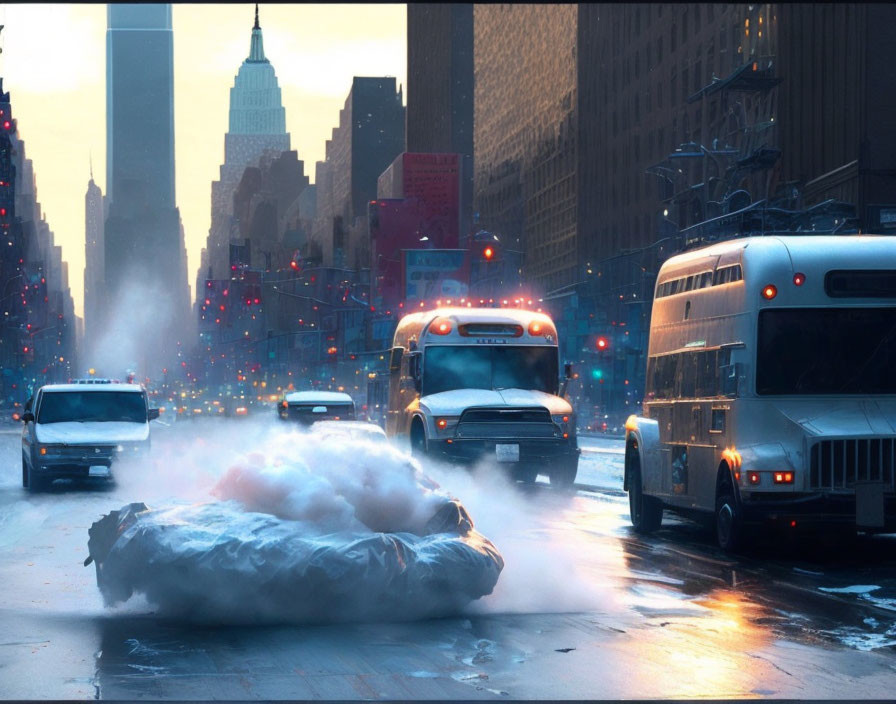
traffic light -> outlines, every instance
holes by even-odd
[[[596,346],[599,351],[606,351],[609,347],[609,340],[603,336],[599,336],[596,340]]]
[[[483,250],[483,258],[487,261],[491,261],[495,254],[495,249],[491,246],[486,246]]]
[[[602,370],[598,368],[594,368],[593,370],[592,368],[592,377],[597,380],[601,380],[603,377],[603,372]]]

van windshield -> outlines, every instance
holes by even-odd
[[[146,401],[143,394],[139,392],[86,391],[44,392],[41,402],[37,422],[41,424],[64,422],[124,422],[147,423]]]
[[[422,393],[426,395],[459,389],[492,389],[513,388],[542,391],[556,395],[559,383],[558,360],[558,351],[557,347],[493,346],[456,346],[426,346],[424,358]]]
[[[757,394],[780,395],[847,394],[896,394],[896,308],[844,308],[794,309],[766,309],[759,313],[756,384]]]

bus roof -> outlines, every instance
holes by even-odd
[[[717,243],[670,257],[661,267],[657,281],[662,282],[679,275],[701,271],[728,264],[745,263],[761,270],[767,264],[780,261],[784,257],[789,257],[794,267],[808,267],[812,265],[827,265],[834,269],[844,267],[876,269],[896,254],[896,237],[873,235],[807,235],[803,236],[768,236],[741,238]]]
[[[395,345],[406,347],[405,340],[415,337],[419,340],[432,321],[440,317],[450,318],[458,326],[470,323],[501,323],[521,325],[525,330],[533,322],[550,323],[553,327],[553,322],[547,314],[528,310],[504,308],[442,307],[408,314],[400,320],[395,333]],[[522,342],[523,338],[517,338],[517,342]],[[532,344],[531,338],[526,344]]]

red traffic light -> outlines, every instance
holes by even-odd
[[[488,262],[492,259],[494,255],[494,251],[492,247],[486,247],[483,251],[483,256]]]
[[[596,345],[597,349],[602,350],[606,350],[609,346],[609,340],[605,337],[601,336],[596,339]]]

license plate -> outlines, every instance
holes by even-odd
[[[94,477],[108,477],[110,474],[110,467],[103,465],[98,465],[94,466],[89,466],[89,476]]]
[[[496,457],[498,462],[519,462],[519,444],[496,444]]]

